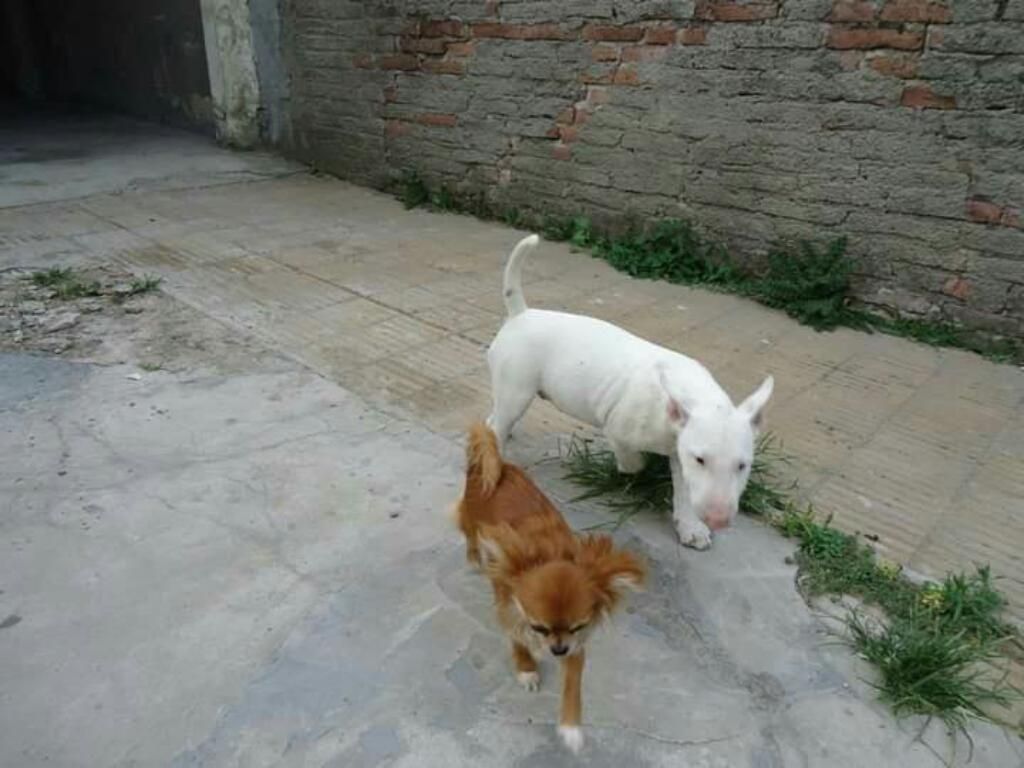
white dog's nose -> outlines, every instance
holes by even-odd
[[[727,508],[713,508],[707,512],[704,518],[704,522],[711,530],[715,531],[727,528],[730,524],[732,516]]]

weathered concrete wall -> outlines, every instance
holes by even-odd
[[[39,92],[33,95],[55,100],[81,102],[183,126],[212,129],[210,93],[198,0],[106,0],[100,3],[83,0],[33,0],[24,4],[31,14],[32,39],[36,42],[32,67],[40,82]]]
[[[253,46],[260,91],[260,133],[264,140],[273,145],[290,144],[291,138],[290,128],[289,77],[282,55],[281,40],[280,0],[250,0],[250,14]]]
[[[382,187],[406,169],[416,168],[431,181],[484,190],[501,205],[614,219],[627,215],[686,215],[729,242],[740,253],[755,257],[780,238],[848,236],[863,273],[858,290],[865,300],[924,314],[941,314],[1024,336],[1024,81],[1024,0],[650,0],[479,1],[455,0],[285,0],[284,37],[291,74],[295,152],[350,179]]]
[[[260,141],[260,91],[255,58],[249,0],[200,0],[216,132],[221,142],[238,147],[252,147]]]

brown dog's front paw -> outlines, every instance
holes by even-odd
[[[582,731],[579,726],[567,725],[559,725],[558,730],[559,734],[566,747],[576,755],[583,749],[584,739]]]
[[[519,683],[526,691],[535,692],[539,690],[540,686],[540,677],[538,672],[534,671],[519,671],[516,676]]]

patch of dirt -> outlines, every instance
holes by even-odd
[[[38,271],[15,267],[0,271],[0,352],[12,351],[61,356],[66,359],[102,365],[127,364],[136,366],[142,371],[235,373],[259,370],[279,370],[289,367],[288,361],[252,340],[208,318],[160,290],[158,281],[142,278],[109,265],[85,268]]]

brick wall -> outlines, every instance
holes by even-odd
[[[292,80],[295,153],[356,182],[385,187],[406,169],[417,169],[428,181],[486,193],[499,205],[537,211],[582,212],[609,223],[633,216],[688,216],[746,257],[755,258],[780,238],[847,236],[860,267],[859,294],[864,300],[917,313],[942,315],[1024,337],[1024,0],[650,0],[395,0],[391,1],[284,0],[284,48]]]

